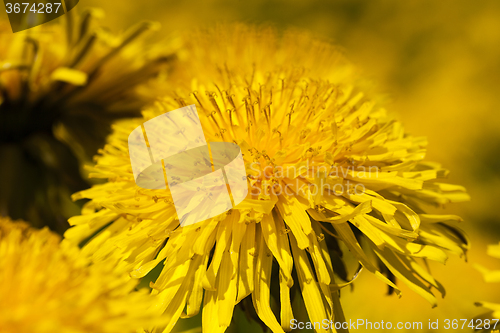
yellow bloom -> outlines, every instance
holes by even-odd
[[[178,319],[196,315],[203,306],[203,331],[222,332],[229,326],[235,305],[250,296],[259,318],[274,332],[290,331],[293,314],[290,298],[291,288],[300,288],[311,321],[320,322],[325,319],[343,321],[338,290],[351,282],[339,249],[346,247],[363,267],[400,292],[392,280],[395,276],[435,305],[434,288],[443,293],[444,289],[419,263],[428,259],[444,263],[449,251],[464,254],[468,246],[462,232],[454,227],[458,216],[426,214],[424,208],[429,205],[439,206],[469,199],[463,188],[441,182],[448,172],[435,163],[424,161],[426,139],[406,135],[401,124],[389,116],[374,98],[364,94],[354,69],[334,46],[294,31],[280,37],[271,29],[235,25],[197,32],[187,37],[184,49],[165,89],[166,98],[144,112],[144,119],[118,122],[97,160],[92,176],[109,179],[106,183],[74,195],[73,199],[90,198],[83,214],[69,220],[72,227],[65,234],[67,239],[79,244],[100,230],[82,249],[97,262],[120,262],[135,278],[143,277],[158,265],[162,266],[161,274],[151,285],[159,306],[171,320],[164,330],[169,332]],[[243,150],[250,195],[232,211],[209,220],[181,228],[168,190],[147,190],[135,186],[127,146],[128,135],[146,120],[188,104],[196,104],[207,141],[237,142]],[[271,295],[281,307],[278,321],[270,306]],[[279,281],[279,292],[270,286],[272,281]]]
[[[141,107],[154,98],[152,88],[144,85],[157,75],[168,57],[145,55],[144,47],[135,41],[155,25],[147,23],[139,25],[120,37],[114,36],[96,24],[95,16],[102,16],[101,11],[93,10],[75,18],[73,10],[66,15],[67,24],[48,24],[25,31],[13,34],[7,22],[0,20],[0,154],[2,158],[1,173],[0,210],[2,214],[17,218],[24,218],[37,225],[43,225],[43,220],[56,222],[51,227],[59,231],[66,230],[65,218],[75,214],[64,210],[70,194],[87,186],[80,175],[79,162],[89,160],[102,145],[105,137],[109,132],[109,123],[116,119],[138,115]]]
[[[135,282],[126,274],[119,274],[113,267],[105,265],[89,265],[88,258],[83,257],[78,248],[66,242],[60,243],[60,237],[47,229],[33,229],[27,223],[20,221],[13,222],[7,218],[0,218],[0,332],[5,333],[51,333],[55,332],[68,333],[90,332],[95,333],[134,332],[144,326],[160,321],[154,310],[151,297],[144,291],[134,292]]]

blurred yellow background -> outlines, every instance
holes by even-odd
[[[429,138],[427,159],[440,162],[451,171],[450,182],[466,186],[472,198],[471,202],[446,208],[447,212],[460,214],[463,218],[462,227],[470,236],[472,246],[467,263],[456,257],[451,257],[446,266],[433,266],[434,276],[447,288],[447,295],[434,310],[421,298],[403,286],[404,295],[400,300],[395,295],[387,296],[384,284],[366,273],[361,276],[352,291],[346,289],[341,292],[346,318],[376,321],[420,321],[424,323],[424,333],[429,319],[471,319],[486,311],[473,305],[475,301],[500,302],[500,285],[487,284],[472,264],[479,263],[489,268],[500,268],[500,262],[486,255],[486,245],[500,241],[500,114],[500,0],[470,1],[371,1],[351,0],[331,1],[281,0],[233,1],[229,0],[181,1],[150,0],[145,1],[81,0],[78,8],[99,7],[105,10],[104,24],[118,32],[140,20],[160,21],[162,28],[153,38],[162,41],[175,32],[220,22],[272,23],[280,29],[297,27],[329,39],[345,48],[347,56],[361,68],[365,76],[376,84],[376,90],[388,95],[387,108],[402,120],[408,132]]]

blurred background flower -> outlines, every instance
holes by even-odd
[[[482,321],[487,320],[493,324],[496,323],[493,319],[500,320],[500,303],[484,302],[476,302],[476,305],[488,310],[488,311],[478,316],[477,318]],[[479,264],[474,265],[483,275],[486,282],[491,283],[496,283],[500,282],[500,270],[496,269],[495,270],[491,270]],[[500,243],[495,245],[489,245],[487,251],[488,255],[500,260]],[[483,327],[484,329],[480,332],[490,332],[489,327]]]
[[[0,217],[0,330],[4,333],[51,333],[55,332],[68,333],[109,333],[124,332],[133,333],[145,326],[157,324],[162,322],[146,290],[134,292],[137,282],[133,280],[124,272],[119,272],[111,265],[90,265],[89,261],[81,253],[80,249],[66,242],[61,242],[61,237],[46,228],[41,230],[33,228],[24,221],[12,221],[8,218]]]
[[[153,55],[137,40],[157,25],[149,23],[142,23],[119,35],[112,35],[97,22],[103,13],[99,10],[90,10],[77,17],[74,10],[58,20],[59,24],[47,24],[26,31],[13,34],[6,21],[0,21],[0,154],[2,161],[0,165],[0,215],[26,219],[37,226],[47,225],[59,233],[67,228],[67,218],[79,210],[68,198],[76,190],[85,188],[87,184],[82,176],[81,165],[89,161],[102,145],[113,120],[138,115],[141,107],[155,98],[155,86],[147,86],[168,60],[168,56]]]

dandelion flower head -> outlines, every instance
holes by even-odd
[[[153,295],[170,322],[157,330],[170,331],[179,318],[193,317],[202,309],[203,331],[222,332],[230,325],[235,305],[250,302],[262,322],[274,332],[291,331],[290,322],[294,317],[290,298],[291,292],[300,291],[311,322],[320,322],[326,318],[341,321],[343,317],[338,290],[351,282],[339,249],[346,248],[364,270],[374,274],[400,293],[394,281],[401,280],[435,306],[435,290],[444,294],[443,286],[421,266],[427,259],[445,263],[449,251],[463,256],[468,246],[465,236],[455,225],[460,217],[425,213],[427,207],[468,200],[464,187],[444,183],[447,172],[436,163],[424,161],[426,140],[406,133],[401,123],[391,117],[359,78],[355,69],[337,48],[328,43],[294,31],[279,34],[271,28],[231,24],[189,34],[168,82],[164,83],[164,99],[144,111],[142,119],[117,122],[106,146],[100,152],[91,176],[108,179],[106,183],[75,194],[74,199],[90,198],[82,214],[69,220],[73,226],[64,237],[76,243],[90,239],[83,249],[96,262],[117,262],[136,278],[142,278],[160,264],[161,274],[151,285]],[[241,147],[246,166],[249,196],[235,208],[214,218],[185,227],[180,227],[169,190],[144,190],[135,185],[127,147],[128,134],[145,121],[169,111],[191,104],[196,105],[207,141],[235,142]],[[277,311],[271,307],[271,297],[280,305]]]

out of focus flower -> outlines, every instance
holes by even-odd
[[[142,106],[154,99],[154,90],[146,84],[159,73],[169,56],[147,55],[142,44],[136,41],[155,25],[144,22],[118,38],[97,25],[95,18],[102,15],[100,11],[93,10],[75,18],[72,11],[65,15],[68,24],[48,24],[25,31],[13,34],[7,22],[0,22],[0,154],[2,162],[0,166],[0,215],[28,219],[36,225],[43,225],[44,221],[55,221],[50,227],[60,232],[67,228],[66,218],[72,215],[69,197],[72,192],[87,187],[80,174],[79,164],[90,159],[102,145],[113,120],[138,115]]]
[[[251,300],[258,316],[273,332],[290,331],[293,311],[290,299],[291,291],[300,289],[310,320],[318,323],[326,319],[344,321],[338,290],[352,281],[340,248],[347,247],[361,267],[374,274],[400,293],[394,281],[396,277],[436,306],[433,288],[444,295],[444,287],[424,268],[427,260],[445,262],[449,251],[463,256],[468,247],[466,237],[455,226],[459,216],[427,214],[425,208],[468,200],[465,188],[441,182],[448,172],[435,163],[424,161],[426,139],[412,136],[377,103],[377,97],[363,92],[366,88],[352,67],[334,46],[294,31],[279,36],[273,29],[233,25],[187,35],[185,47],[165,88],[165,99],[143,112],[144,118],[117,122],[107,144],[101,152],[92,176],[109,179],[106,183],[74,195],[74,199],[88,198],[83,214],[69,220],[73,226],[64,236],[77,244],[95,235],[82,249],[97,262],[119,263],[135,277],[143,277],[160,264],[161,274],[151,285],[153,294],[170,321],[162,330],[168,333],[179,319],[195,316],[203,306],[203,331],[222,332],[230,325],[235,305]],[[150,190],[139,188],[134,182],[127,146],[129,133],[144,122],[168,111],[194,103],[198,109],[207,141],[235,142],[242,148],[251,190],[247,198],[232,211],[202,222],[180,228],[169,190]],[[271,296],[280,307],[278,321],[272,308]]]
[[[500,304],[496,303],[488,302],[477,302],[476,305],[486,308],[491,311],[477,318],[481,320],[481,324],[485,320],[491,321],[492,318],[500,319]],[[500,270],[491,270],[484,267],[480,265],[476,264],[476,268],[482,273],[486,282],[496,283],[500,282]],[[487,252],[492,257],[500,259],[500,244],[495,245],[489,245]],[[489,328],[485,329],[485,331],[489,331]],[[481,327],[484,325],[477,325]],[[500,329],[500,325],[496,325],[499,326]],[[499,322],[495,321],[497,323]]]
[[[108,265],[90,265],[88,258],[83,257],[78,248],[66,242],[59,243],[61,237],[45,228],[40,230],[30,227],[27,223],[20,221],[14,222],[7,218],[0,218],[0,332],[5,333],[51,333],[55,332],[68,333],[101,333],[134,332],[144,326],[160,322],[161,318],[154,309],[151,298],[146,291],[134,291],[137,281],[132,280],[127,274],[120,274]]]

